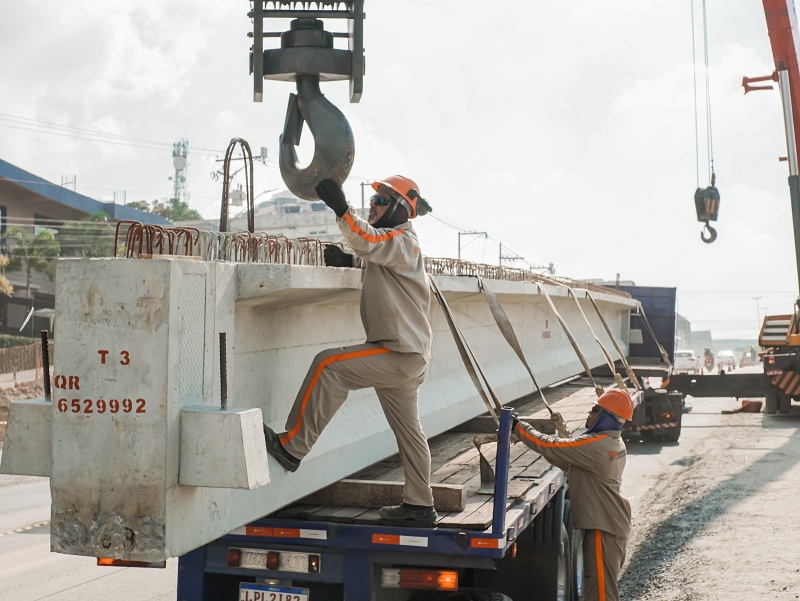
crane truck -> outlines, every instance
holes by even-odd
[[[672,375],[666,383],[668,389],[682,391],[693,396],[731,396],[735,397],[756,396],[765,398],[765,414],[788,414],[794,400],[800,400],[800,295],[791,312],[764,317],[757,341],[762,348],[763,373],[751,374],[727,374],[723,376]],[[771,85],[751,85],[758,82],[770,81],[778,83],[783,110],[789,172],[788,181],[790,195],[797,276],[795,285],[800,285],[800,177],[798,173],[797,142],[800,131],[800,68],[798,64],[798,23],[794,0],[762,0],[775,69],[771,75],[743,79],[744,92],[773,89]]]

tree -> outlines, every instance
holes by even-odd
[[[61,256],[76,257],[106,257],[114,255],[114,247],[115,227],[108,220],[108,216],[105,212],[101,211],[90,215],[79,222],[70,222],[58,227],[59,233],[55,236],[61,248]]]
[[[14,290],[13,286],[5,275],[5,271],[11,261],[7,255],[0,253],[0,294],[10,297],[13,295]]]
[[[152,212],[157,215],[161,216],[171,221],[182,221],[201,220],[202,218],[199,212],[193,209],[189,208],[188,203],[177,198],[171,198],[171,199],[159,201],[154,201]]]
[[[52,232],[44,230],[33,236],[26,230],[16,225],[8,229],[6,235],[7,240],[15,244],[10,250],[10,261],[7,268],[11,271],[24,271],[26,275],[26,297],[31,299],[31,275],[33,271],[46,274],[52,279],[53,275],[53,259],[60,254],[60,246]]]
[[[136,201],[131,201],[126,203],[126,206],[139,210],[146,212],[151,212],[150,206],[148,202],[144,200],[140,200]]]
[[[177,198],[154,200],[152,206],[145,200],[128,202],[126,206],[161,216],[171,221],[183,221],[202,220],[201,214],[196,210],[189,208],[188,203]]]

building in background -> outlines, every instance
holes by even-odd
[[[300,199],[287,190],[277,192],[268,200],[256,204],[254,208],[254,223],[255,231],[275,236],[282,236],[295,239],[302,238],[310,238],[326,241],[342,242],[343,238],[336,223],[336,214],[320,201],[307,201]],[[246,204],[242,199],[242,204],[229,208],[228,231],[247,231],[247,219]],[[207,219],[200,221],[189,221],[176,222],[175,226],[187,226],[209,231],[219,231],[219,219]],[[368,205],[362,209],[356,208],[359,215],[367,219]]]
[[[80,194],[61,185],[53,183],[0,159],[0,253],[8,256],[14,254],[14,241],[8,237],[9,229],[15,227],[22,228],[32,239],[43,230],[51,231],[57,238],[68,230],[85,232],[80,242],[89,247],[92,242],[90,230],[81,225],[89,217],[100,215],[110,223],[126,220],[167,226],[171,223],[162,217],[113,202],[102,202]],[[4,274],[14,288],[13,297],[0,295],[0,332],[20,334],[20,327],[27,317],[32,306],[37,311],[54,309],[54,284],[50,275],[34,271],[30,272],[30,286],[27,272],[10,272],[6,270]],[[29,320],[24,333],[37,332],[42,329],[50,329],[50,319],[35,317]],[[81,256],[74,247],[68,248],[63,244],[66,255]]]

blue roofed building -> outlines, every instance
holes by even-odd
[[[46,228],[56,233],[67,224],[73,224],[99,213],[105,213],[110,223],[126,220],[170,227],[171,222],[160,216],[115,203],[99,201],[44,179],[19,167],[0,159],[0,252],[8,253],[10,249],[6,236],[9,226],[20,226],[33,235]],[[9,273],[7,269],[5,275],[15,289],[12,299],[0,294],[0,331],[10,333],[17,330],[27,316],[31,306],[37,311],[52,309],[54,302],[54,284],[48,275],[32,272],[29,299],[26,273]],[[32,331],[37,332],[41,329],[49,329],[49,320],[39,319],[28,320]]]

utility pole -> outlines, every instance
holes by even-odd
[[[371,182],[360,182],[361,190],[361,214],[362,218],[366,218],[365,211],[365,196],[364,192],[365,186],[371,186]]]
[[[463,232],[459,231],[458,234],[458,260],[461,260],[461,238],[463,234],[463,236],[472,235],[481,235],[485,238],[488,238],[488,233],[486,232],[471,231],[467,232]]]
[[[760,299],[764,297],[760,296],[758,297],[752,297],[752,299],[756,301],[757,317],[757,329],[760,329],[761,323],[761,316],[759,304]]]

